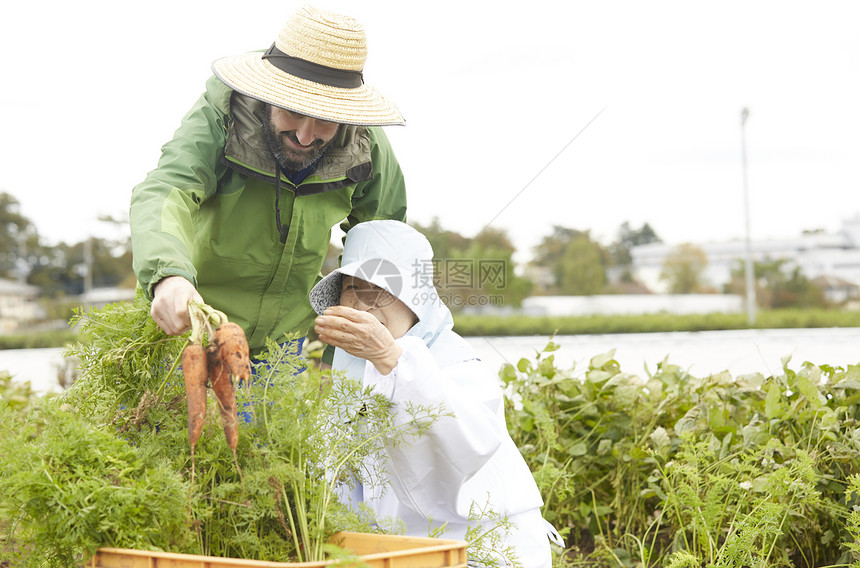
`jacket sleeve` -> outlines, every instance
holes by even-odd
[[[372,179],[358,184],[352,197],[351,212],[345,221],[341,224],[341,228],[345,233],[356,224],[370,220],[391,219],[406,222],[406,212],[407,206],[405,182],[402,171],[389,141],[381,127],[368,127],[371,139]]]
[[[469,510],[459,510],[458,499],[464,484],[478,472],[498,451],[506,437],[501,389],[479,361],[464,362],[441,369],[423,341],[415,337],[404,337],[397,340],[404,350],[396,366],[388,375],[380,374],[370,362],[366,363],[364,383],[392,401],[397,423],[403,423],[411,418],[406,409],[410,403],[431,406],[440,405],[447,415],[440,417],[427,432],[416,439],[387,445],[389,476],[392,489],[399,500],[417,513],[435,519],[465,518]]]
[[[214,76],[207,81],[206,90],[190,111],[184,116],[172,139],[163,146],[158,164],[132,192],[129,214],[133,257],[133,269],[144,292],[151,299],[153,286],[165,276],[178,275],[187,278],[196,286],[196,271],[193,265],[190,251],[194,241],[192,215],[202,203],[216,192],[218,181],[226,167],[220,162],[226,142],[229,105],[231,90]]]

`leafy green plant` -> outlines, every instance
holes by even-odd
[[[369,518],[362,518],[337,498],[357,480],[369,487],[381,482],[381,471],[369,470],[364,464],[381,460],[385,444],[404,444],[423,433],[444,411],[417,405],[407,409],[407,419],[394,420],[388,400],[343,377],[324,374],[301,358],[288,354],[289,347],[271,343],[256,361],[253,381],[238,390],[237,401],[243,417],[236,457],[242,473],[235,467],[233,455],[223,438],[216,404],[212,400],[195,453],[196,469],[192,480],[183,379],[178,369],[181,350],[188,340],[164,335],[150,320],[148,303],[139,295],[136,301],[78,315],[83,341],[68,348],[81,363],[80,377],[64,395],[23,403],[18,396],[3,398],[0,449],[0,522],[5,544],[25,566],[71,566],[81,562],[99,546],[117,546],[265,560],[307,561],[344,555],[329,539],[338,530],[374,531]]]
[[[739,452],[721,457],[715,455],[721,451],[704,441],[695,442],[688,436],[673,461],[660,467],[661,479],[665,491],[663,515],[670,517],[675,532],[672,548],[684,551],[671,555],[679,559],[693,557],[709,566],[791,566],[789,555],[777,546],[788,527],[788,517],[819,505],[819,495],[815,488],[815,473],[811,459],[804,453],[784,466],[773,461],[761,460],[761,456],[784,452],[785,446],[773,439],[760,451],[747,448]]]
[[[237,458],[244,474],[244,485],[222,436],[215,403],[197,447],[197,474],[192,484],[182,377],[176,368],[185,339],[164,336],[150,320],[146,301],[138,300],[78,316],[83,340],[69,349],[81,362],[81,377],[64,396],[35,398],[27,388],[0,376],[0,551],[23,566],[69,566],[81,561],[95,547],[107,544],[257,559],[299,559],[340,554],[327,540],[335,529],[372,530],[371,520],[342,505],[337,498],[356,478],[369,485],[379,482],[362,466],[388,443],[409,443],[445,411],[415,406],[407,423],[392,423],[387,402],[347,381],[330,381],[305,360],[287,355],[282,346],[270,345],[255,365],[255,384],[238,392],[243,416]],[[532,470],[545,501],[544,514],[565,537],[569,547],[558,559],[557,566],[794,567],[860,566],[860,366],[836,367],[807,363],[792,369],[787,358],[776,376],[716,374],[697,378],[665,359],[642,376],[622,371],[612,352],[594,355],[583,369],[560,369],[553,358],[558,345],[550,341],[545,349],[502,369],[509,430]],[[470,552],[492,564],[495,532],[485,532],[475,525]],[[476,511],[478,518],[492,518],[492,511]],[[507,520],[495,518],[503,531]],[[158,499],[141,500],[157,491]]]
[[[770,377],[755,374],[733,377],[725,372],[698,379],[665,360],[643,377],[621,371],[611,352],[593,357],[582,372],[557,368],[552,355],[558,346],[553,341],[533,358],[503,367],[500,375],[510,395],[507,405],[509,431],[531,467],[545,500],[544,515],[565,535],[569,547],[563,561],[569,565],[600,566],[841,566],[858,559],[855,519],[845,502],[850,479],[860,472],[860,406],[860,367],[836,368],[805,363],[795,371],[784,360],[782,374]]]
[[[516,551],[510,546],[505,544],[505,538],[515,527],[507,517],[495,511],[490,507],[488,502],[482,505],[473,502],[470,508],[469,520],[470,524],[465,536],[467,542],[468,558],[473,565],[489,567],[502,566],[512,568],[520,568],[522,565]]]
[[[849,479],[849,485],[845,495],[846,503],[850,511],[848,519],[847,530],[852,539],[847,543],[848,549],[854,554],[854,562],[851,564],[852,568],[860,568],[860,474],[854,474]]]
[[[137,548],[169,548],[183,544],[172,539],[181,537],[186,520],[184,503],[187,492],[183,479],[171,469],[164,459],[151,460],[106,429],[94,426],[83,421],[57,399],[42,401],[23,417],[7,405],[0,406],[0,422],[5,430],[0,438],[0,492],[3,496],[1,510],[8,532],[17,544],[27,546],[10,553],[23,566],[75,566],[101,546],[120,545]]]

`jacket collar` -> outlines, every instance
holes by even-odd
[[[240,173],[275,183],[276,162],[266,144],[262,134],[264,103],[234,91],[231,98],[231,119],[228,129],[228,136],[223,158],[226,165]],[[370,135],[366,126],[343,125],[324,155],[310,175],[296,189],[297,195],[315,194],[372,179],[372,169]],[[281,176],[282,183],[290,188],[295,187],[286,177]]]

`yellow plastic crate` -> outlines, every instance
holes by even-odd
[[[467,564],[465,541],[393,535],[341,532],[334,535],[332,542],[358,555],[362,562],[371,568],[466,568]],[[112,548],[100,548],[87,566],[94,568],[313,568],[326,566],[337,561],[328,561],[293,563],[258,561],[195,555]]]

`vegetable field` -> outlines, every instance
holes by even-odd
[[[327,541],[335,530],[398,532],[397,519],[372,519],[352,511],[340,502],[353,479],[371,485],[382,482],[362,465],[381,457],[385,443],[408,443],[447,411],[443,408],[413,407],[408,424],[394,424],[387,401],[347,381],[329,381],[309,359],[295,357],[276,344],[252,360],[251,388],[237,388],[238,434],[235,445],[226,443],[220,411],[213,389],[205,388],[206,405],[198,398],[190,416],[181,365],[188,338],[167,337],[155,327],[141,298],[130,304],[119,304],[78,316],[82,337],[69,351],[82,362],[80,378],[61,396],[39,396],[0,373],[0,566],[78,567],[100,545],[279,561],[347,556]],[[652,372],[634,374],[620,368],[612,351],[595,356],[581,368],[560,367],[553,356],[558,346],[550,340],[543,351],[501,368],[509,430],[533,472],[545,500],[544,515],[562,533],[568,548],[557,551],[556,566],[609,567],[860,567],[860,366],[832,367],[823,362],[788,365],[775,374],[692,376],[666,358]],[[470,534],[470,558],[487,558],[494,541]]]
[[[409,443],[439,416],[438,408],[411,407],[411,421],[395,424],[387,400],[348,380],[330,380],[282,346],[273,344],[255,360],[251,387],[236,390],[238,429],[229,422],[226,443],[220,404],[211,388],[206,388],[202,425],[192,420],[195,436],[189,439],[187,398],[179,361],[189,339],[165,336],[150,319],[148,305],[140,298],[133,304],[120,304],[79,316],[84,340],[69,349],[82,365],[79,379],[61,396],[38,397],[5,377],[0,384],[0,547],[3,561],[12,566],[65,568],[82,565],[99,547],[134,548],[259,560],[304,562],[349,555],[328,541],[339,530],[375,532],[381,520],[367,518],[341,504],[339,494],[360,479],[368,488],[381,481],[364,464],[381,459],[384,443]]]
[[[551,342],[543,352],[503,368],[500,374],[511,395],[508,404],[509,429],[533,470],[545,500],[545,516],[563,532],[569,547],[559,565],[574,566],[769,567],[860,566],[860,367],[836,368],[808,363],[774,376],[721,374],[696,378],[664,360],[651,376],[636,376],[620,369],[611,352],[594,357],[582,371],[556,368],[552,352],[558,347]]]

